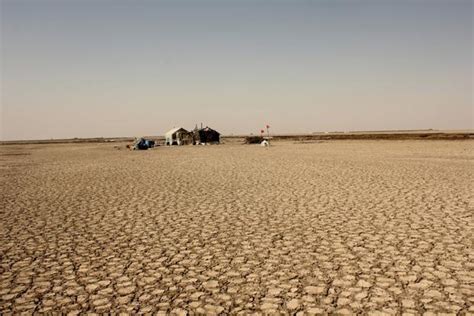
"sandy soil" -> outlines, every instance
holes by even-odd
[[[158,312],[178,314],[276,314],[365,313],[379,311],[387,314],[445,312],[452,314],[474,313],[474,221],[473,217],[474,149],[473,141],[334,141],[306,144],[277,142],[269,149],[248,145],[233,145],[162,148],[140,152],[117,150],[110,144],[84,144],[0,146],[0,314],[42,312]]]

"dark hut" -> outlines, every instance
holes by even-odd
[[[219,144],[220,142],[220,133],[208,127],[198,129],[197,126],[193,132],[193,143],[196,144]]]

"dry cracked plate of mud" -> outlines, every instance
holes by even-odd
[[[143,152],[117,151],[108,144],[79,144],[2,146],[0,158],[0,314],[108,312],[171,314],[293,314],[300,315],[323,314],[465,314],[474,313],[473,189],[474,177],[474,153],[471,141],[335,141],[311,144],[276,143],[269,149],[249,145],[193,146],[155,149]]]

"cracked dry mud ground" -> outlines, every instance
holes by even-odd
[[[473,208],[474,153],[472,141],[336,141],[316,144],[298,144],[278,142],[268,150],[257,146],[231,145],[171,148],[160,148],[143,152],[117,151],[109,144],[1,146],[0,175],[0,314],[59,312],[106,312],[194,314],[313,314],[336,313],[345,314],[379,312],[383,314],[426,313],[473,314],[474,293]]]

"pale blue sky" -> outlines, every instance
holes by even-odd
[[[229,1],[147,1],[65,0],[61,1],[23,0],[1,0],[1,79],[2,139],[32,139],[78,137],[158,135],[175,126],[190,128],[200,121],[227,134],[256,133],[268,122],[275,133],[294,133],[341,130],[421,129],[473,129],[473,60],[472,1],[449,0],[311,1]]]

